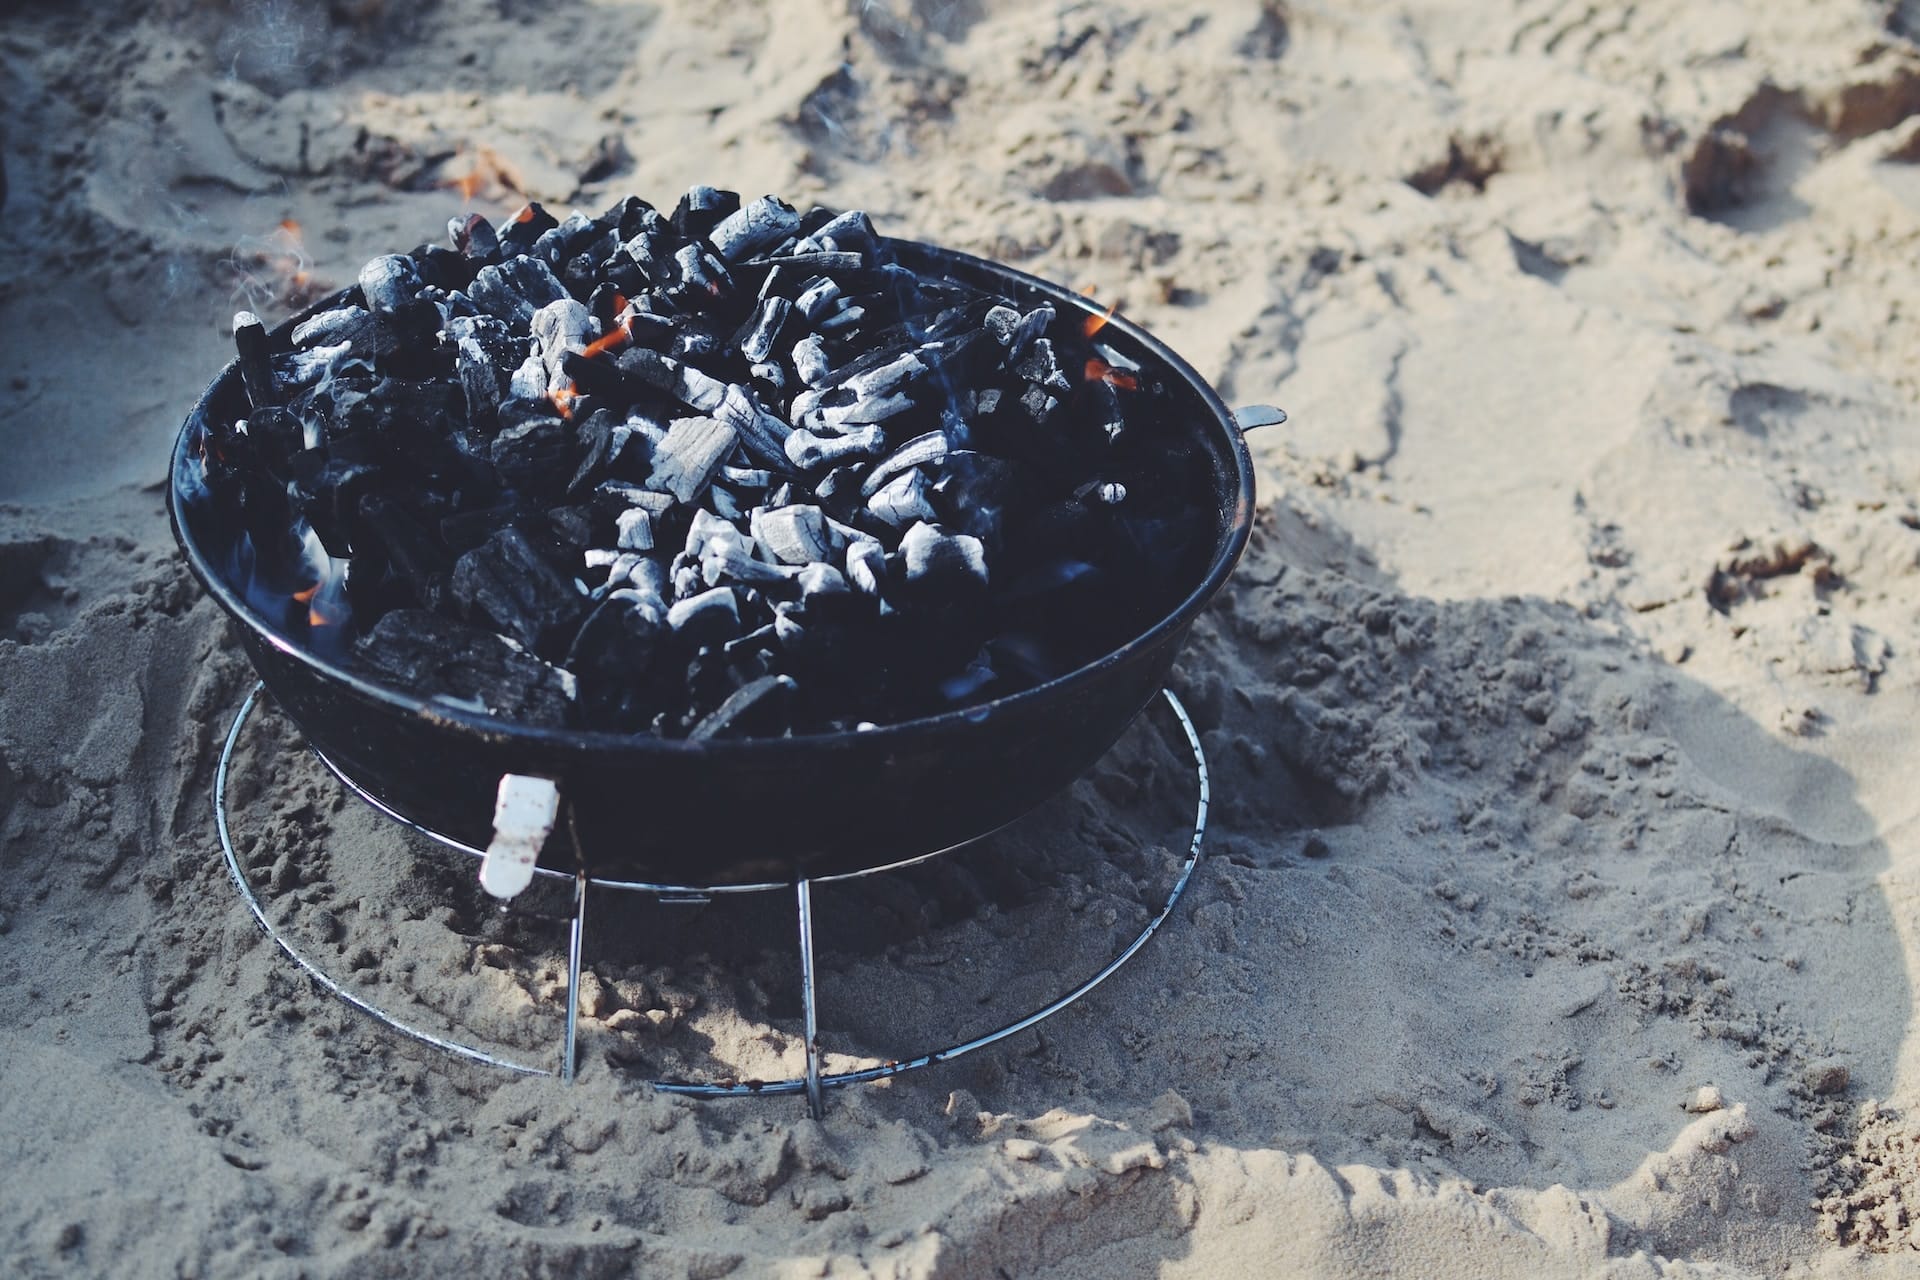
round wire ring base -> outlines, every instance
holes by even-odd
[[[1210,803],[1210,775],[1198,733],[1181,700],[1168,688],[1160,693],[1180,725],[1194,760],[1198,791],[1192,836],[1170,892],[1139,934],[1098,972],[1042,1007],[995,1030],[949,1047],[863,1069],[782,1080],[705,1083],[671,1079],[649,1081],[655,1090],[699,1098],[790,1095],[880,1080],[955,1059],[1019,1034],[1079,1001],[1129,962],[1165,923],[1183,896],[1200,859]],[[327,993],[392,1030],[449,1055],[522,1074],[571,1077],[571,1069],[556,1070],[514,1061],[414,1026],[350,990],[296,948],[272,923],[242,868],[230,830],[227,786],[232,758],[241,733],[266,687],[262,680],[249,692],[232,720],[216,769],[212,796],[217,831],[231,881],[260,928],[282,953]],[[718,892],[799,889],[802,963],[807,976],[807,1011],[813,1009],[810,885],[825,881],[802,881],[792,884],[736,886]],[[709,891],[579,878],[573,961],[577,966],[586,886],[633,890],[669,897]],[[353,791],[385,815],[463,852],[467,847],[398,816],[348,779],[323,755],[320,760]],[[873,874],[924,860],[916,858],[857,874]],[[574,1046],[569,1039],[565,1056],[570,1069]],[[567,997],[571,1005],[577,998],[570,983]]]

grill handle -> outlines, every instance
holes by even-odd
[[[497,898],[510,901],[530,884],[541,848],[552,831],[557,818],[561,794],[553,779],[508,773],[499,780],[493,823],[494,835],[481,864],[479,879],[483,890]]]
[[[1287,421],[1289,415],[1282,409],[1269,405],[1247,405],[1236,409],[1233,414],[1235,423],[1243,434],[1261,427],[1279,425]]]

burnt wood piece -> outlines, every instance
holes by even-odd
[[[455,599],[474,617],[485,617],[504,634],[535,652],[550,653],[554,644],[571,638],[571,628],[578,623],[586,601],[572,581],[559,574],[516,527],[508,527],[493,534],[484,544],[460,557],[455,566],[452,585]]]
[[[506,638],[421,609],[396,609],[387,613],[354,646],[359,661],[392,683],[417,694],[484,711],[520,723],[559,728],[567,723],[575,682],[569,674],[511,644]]]

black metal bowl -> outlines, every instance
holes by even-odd
[[[1253,515],[1254,481],[1250,457],[1234,416],[1204,379],[1164,344],[1119,316],[1100,335],[1165,386],[1173,421],[1203,460],[1214,514],[1212,551],[1176,605],[1120,648],[1046,683],[976,706],[863,731],[777,738],[693,741],[524,726],[382,684],[283,635],[231,576],[238,529],[204,497],[196,457],[206,424],[244,404],[235,365],[217,376],[187,419],[173,452],[168,511],[193,575],[238,624],[250,660],[282,709],[347,779],[405,819],[471,846],[488,844],[496,787],[506,773],[554,778],[571,813],[579,856],[564,822],[543,853],[542,865],[611,879],[709,887],[813,878],[876,868],[963,844],[999,828],[1062,789],[1104,754],[1161,688],[1192,622],[1223,584],[1247,544]],[[1025,301],[1050,301],[1063,316],[1097,314],[1085,299],[1055,284],[969,255],[907,241],[889,241],[898,261],[923,275],[951,279]]]

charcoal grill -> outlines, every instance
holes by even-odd
[[[1246,545],[1253,516],[1254,478],[1243,430],[1285,419],[1264,405],[1234,413],[1185,361],[1137,325],[1114,316],[1101,338],[1164,384],[1174,421],[1205,468],[1214,517],[1212,551],[1190,588],[1174,607],[1110,653],[1046,683],[975,706],[864,731],[767,739],[674,740],[512,724],[385,685],[280,633],[227,575],[238,535],[200,495],[194,460],[208,424],[243,404],[239,370],[231,365],[214,380],[186,421],[174,451],[168,504],[175,532],[194,576],[240,627],[241,640],[261,680],[231,724],[215,787],[216,818],[230,873],[257,920],[290,957],[330,991],[408,1035],[465,1057],[521,1071],[553,1074],[416,1030],[346,990],[275,932],[232,847],[225,780],[232,751],[263,690],[291,718],[329,770],[379,811],[451,848],[478,855],[488,839],[495,797],[503,776],[553,779],[566,814],[540,852],[539,872],[573,879],[567,1029],[559,1076],[574,1075],[576,1000],[590,889],[624,890],[679,897],[780,889],[796,894],[806,1033],[807,1074],[792,1081],[713,1085],[661,1080],[664,1089],[704,1096],[805,1091],[817,1115],[822,1087],[874,1079],[957,1056],[1023,1030],[1083,996],[1131,958],[1172,912],[1199,858],[1208,802],[1207,769],[1197,734],[1165,680],[1193,620],[1223,585]],[[1188,856],[1158,914],[1130,946],[1086,983],[994,1034],[869,1071],[822,1077],[815,1034],[811,886],[916,862],[976,841],[1033,809],[1092,766],[1157,697],[1164,698],[1193,751],[1200,796]],[[1085,299],[1049,281],[944,248],[892,239],[895,260],[925,276],[942,277],[1083,318],[1099,314]],[[740,808],[785,814],[776,847],[749,822],[714,824],[708,815]],[[858,779],[857,804],[811,804]],[[344,293],[320,302],[306,314],[338,304]]]

